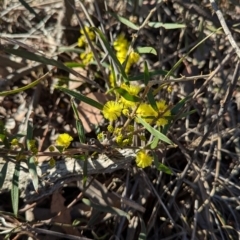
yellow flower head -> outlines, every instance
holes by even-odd
[[[90,40],[94,40],[95,39],[95,35],[94,31],[90,30],[90,28],[86,26],[85,29],[85,30],[88,35],[90,39]],[[80,31],[80,32],[83,36],[84,34],[84,32],[82,28]]]
[[[93,59],[93,53],[91,52],[88,53],[84,52],[80,54],[80,57],[84,65],[88,65]]]
[[[81,47],[85,46],[87,44],[87,40],[85,34],[84,36],[84,32],[82,28],[80,31],[80,33],[83,35],[79,37],[78,40],[78,46]],[[85,27],[86,33],[87,33],[90,40],[93,41],[95,38],[95,33],[92,31],[91,31],[89,27]]]
[[[110,72],[109,77],[109,82],[111,87],[117,86],[116,85],[116,81],[114,75],[114,73],[112,72]]]
[[[124,139],[122,134],[119,134],[116,138],[116,143],[120,145],[122,144],[123,140]]]
[[[54,152],[55,150],[54,146],[51,146],[48,148],[50,152]]]
[[[128,49],[124,49],[124,48],[120,51],[116,52],[116,56],[121,64],[123,64],[123,63],[126,59]]]
[[[122,130],[122,128],[118,127],[119,128],[115,128],[113,134],[116,135],[116,136],[121,134]]]
[[[113,121],[117,119],[121,114],[122,113],[123,105],[120,103],[112,101],[108,101],[104,106],[102,112],[105,118],[111,121]]]
[[[120,34],[116,39],[113,44],[114,49],[118,52],[120,52],[124,50],[124,52],[127,48],[128,50],[129,44],[129,43],[127,39],[126,39],[124,34]]]
[[[128,61],[132,64],[137,63],[139,61],[140,57],[140,55],[136,52],[132,51],[129,56],[129,60]]]
[[[138,53],[132,51],[129,56],[128,59],[125,69],[125,70],[127,74],[130,70],[131,66],[139,61],[140,57]]]
[[[104,136],[103,132],[101,132],[97,135],[97,139],[101,142],[104,140]]]
[[[73,139],[69,134],[65,133],[61,134],[60,134],[57,139],[56,141],[56,145],[64,148],[68,148],[70,144]]]
[[[123,64],[127,57],[127,55],[130,44],[127,39],[126,39],[124,34],[120,34],[115,41],[114,40],[113,46],[116,52],[116,56],[121,64]],[[138,62],[140,57],[139,54],[133,51],[129,54],[128,60],[125,67],[125,72],[127,73],[129,72],[131,67],[133,64]]]
[[[19,142],[18,139],[14,138],[13,140],[12,138],[11,145],[14,146],[18,146]]]
[[[78,38],[78,45],[79,47],[83,47],[86,43],[85,40],[85,36],[82,36]]]
[[[156,122],[157,125],[159,126],[163,126],[167,124],[168,123],[168,119],[165,117],[171,116],[171,111],[166,109],[168,108],[168,106],[164,100],[161,100],[157,102],[157,107],[159,111],[159,113],[161,116]]]
[[[153,158],[146,153],[146,151],[143,150],[139,151],[136,155],[136,163],[138,167],[143,168],[150,166],[152,164]]]
[[[51,158],[49,161],[50,168],[51,166],[53,168],[56,164],[56,162],[54,158]]]
[[[107,130],[111,133],[115,132],[114,131],[114,127],[112,125],[108,125],[107,128]]]
[[[152,108],[150,104],[145,103],[141,103],[136,112],[137,116],[139,116],[145,120],[146,122],[151,123],[152,121],[157,115],[156,111]]]
[[[120,85],[120,87],[126,90],[130,95],[137,96],[141,89],[139,86],[133,85],[128,85],[124,83]],[[131,107],[136,105],[136,103],[131,101],[126,100],[125,98],[121,97],[120,99],[121,103],[123,103],[125,108]]]

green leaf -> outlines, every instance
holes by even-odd
[[[19,176],[20,166],[20,162],[17,162],[15,166],[15,168],[12,180],[11,196],[13,212],[16,217],[18,214],[19,198]]]
[[[97,33],[104,44],[104,45],[108,51],[109,54],[115,63],[118,67],[121,74],[124,79],[125,82],[128,82],[128,78],[125,72],[123,67],[116,56],[116,55],[113,50],[108,41],[104,35],[98,28],[92,27],[91,30],[95,31]]]
[[[19,88],[13,90],[0,92],[0,96],[5,96],[18,93],[23,91],[34,87],[35,86],[47,77],[49,76],[47,75],[49,75],[51,71],[50,71],[38,79],[31,83],[23,87]]]
[[[130,219],[130,215],[120,209],[114,207],[108,206],[104,206],[97,204],[94,203],[89,201],[88,199],[83,198],[82,200],[85,205],[92,207],[99,211],[109,213],[123,217],[126,217],[129,221]]]
[[[0,173],[0,189],[1,189],[4,183],[6,177],[8,165],[8,161],[6,161],[3,166]]]
[[[154,137],[153,141],[150,143],[150,147],[151,149],[155,149],[157,147],[159,140],[157,137]]]
[[[66,64],[64,65],[70,68],[80,67],[83,68],[84,66],[84,64],[75,62],[67,62],[63,63]]]
[[[6,135],[5,134],[0,134],[0,139],[2,143],[5,139],[6,137]]]
[[[114,89],[116,90],[115,91],[119,94],[125,99],[132,102],[140,102],[141,100],[142,99],[138,97],[133,95],[129,94],[127,90],[126,90],[122,88],[118,87]]]
[[[168,167],[165,165],[161,163],[159,163],[157,167],[156,165],[157,170],[158,170],[170,175],[172,174],[172,170]]]
[[[174,29],[185,28],[186,26],[185,24],[171,23],[154,22],[153,22],[149,22],[148,24],[149,26],[154,28],[158,28],[162,27],[166,29]]]
[[[161,70],[157,70],[155,71],[149,72],[149,78],[153,78],[152,77],[161,75],[165,76],[168,72],[169,71]],[[133,81],[144,80],[145,75],[143,74],[145,73],[142,73],[136,76],[129,76],[128,79],[129,81]]]
[[[163,134],[152,127],[145,121],[140,117],[136,117],[137,121],[143,125],[146,129],[147,130],[153,135],[160,140],[167,143],[171,145],[175,145],[174,144],[167,136],[163,135]]]
[[[138,215],[141,225],[141,231],[139,235],[138,240],[146,240],[147,238],[147,229],[145,223],[142,218],[141,218],[139,214]]]
[[[134,29],[135,30],[139,30],[139,26],[136,25],[127,19],[116,14],[112,12],[109,12],[110,14],[111,15],[121,22],[122,23],[130,28]]]
[[[54,60],[55,59],[50,59],[40,55],[38,55],[32,52],[30,52],[24,49],[25,50],[17,49],[5,49],[5,51],[11,54],[22,57],[22,58],[32,60],[38,62],[40,62],[46,65],[50,65],[58,67],[58,68],[66,71],[71,73],[71,69],[65,66],[62,62]]]
[[[177,119],[185,118],[190,115],[196,112],[196,109],[192,110],[188,112],[183,113],[178,116]]]
[[[172,115],[176,115],[178,114],[180,110],[185,104],[192,96],[188,96],[182,99],[171,109],[171,113]]]
[[[75,101],[71,101],[72,105],[71,103],[73,109],[76,120],[76,126],[77,130],[80,143],[86,143],[86,138],[84,129],[81,119],[79,117],[77,109],[74,102]]]
[[[150,74],[148,69],[148,65],[146,61],[144,61],[144,82],[146,86],[148,85],[150,78]]]
[[[27,123],[27,134],[26,139],[27,137],[27,143],[29,143],[29,141],[33,139],[33,123],[32,118],[30,118]],[[30,150],[30,146],[31,145],[27,144],[28,150]]]
[[[150,104],[153,109],[157,112],[158,112],[158,109],[157,104],[154,97],[152,89],[150,88],[147,94],[147,97]]]
[[[158,157],[154,152],[152,154],[154,158],[154,164],[157,169],[158,170],[170,175],[172,174],[172,170],[170,168],[163,164],[159,162]]]
[[[152,47],[137,47],[136,49],[139,54],[152,54],[157,55],[157,54],[156,50]]]
[[[23,0],[19,0],[24,7],[31,13],[34,15],[35,15],[36,18],[40,21],[42,21],[41,18],[36,12],[27,2]]]
[[[35,161],[35,157],[33,156],[29,158],[28,161],[28,169],[31,176],[32,181],[34,188],[35,191],[38,192],[38,185],[39,183],[38,178],[37,169]]]
[[[99,109],[100,110],[104,109],[103,108],[103,105],[98,102],[96,102],[96,101],[81,94],[76,92],[63,87],[58,86],[54,87],[56,88],[71,96],[92,106]]]

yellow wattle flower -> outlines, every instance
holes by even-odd
[[[65,133],[61,134],[60,134],[57,139],[56,141],[56,145],[64,148],[68,148],[70,144],[73,139],[69,134]]]
[[[153,160],[154,159],[145,152],[147,151],[141,150],[136,154],[136,163],[138,167],[143,168],[150,166],[151,166]]]

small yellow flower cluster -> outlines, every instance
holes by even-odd
[[[86,65],[88,65],[93,59],[93,53],[91,52],[85,53],[87,52],[84,52],[80,54],[80,59],[81,59],[83,64]]]
[[[163,100],[161,100],[157,102],[158,113],[152,108],[150,104],[144,103],[140,104],[140,105],[136,112],[137,116],[139,116],[144,119],[144,120],[150,124],[154,121],[153,120],[157,118],[156,123],[156,125],[161,126],[167,125],[168,121],[167,117],[171,116],[171,112],[172,111],[168,110],[168,106],[167,106],[165,101]]]
[[[14,146],[18,146],[19,144],[19,140],[15,138],[13,140],[12,138],[11,145]]]
[[[143,168],[150,166],[151,166],[153,160],[154,159],[145,152],[147,151],[141,150],[136,154],[136,163],[138,167]]]
[[[37,154],[38,152],[38,150],[36,144],[36,140],[31,140],[28,142],[30,151],[34,154]]]
[[[120,87],[127,91],[129,94],[133,96],[137,96],[139,93],[141,89],[139,86],[135,85],[128,85],[124,83],[120,85]],[[127,108],[132,107],[136,105],[136,102],[129,101],[122,97],[120,99],[121,104],[122,102],[125,108]]]
[[[87,45],[87,40],[85,34],[84,36],[84,32],[82,28],[80,31],[81,35],[78,39],[78,45],[79,47],[83,47]],[[94,32],[90,30],[90,28],[89,27],[85,27],[85,30],[88,35],[88,36],[91,41],[95,40],[95,36],[96,37]]]
[[[110,101],[108,101],[104,106],[102,112],[104,116],[104,118],[108,119],[109,121],[113,121],[117,119],[117,118],[121,116],[123,108],[123,104],[118,102]]]
[[[85,52],[81,53],[80,55],[80,59],[81,59],[83,64],[86,65],[88,65],[93,59],[93,54],[89,48],[87,42],[86,35],[85,37],[84,32],[82,28],[80,31],[81,34],[83,34],[79,37],[78,42],[78,46],[81,47],[85,47]],[[91,31],[89,27],[85,27],[85,30],[88,36],[91,41],[94,41],[96,36],[95,37],[95,33],[92,31]]]
[[[142,118],[147,122],[150,124],[155,122],[152,121],[156,119],[156,125],[159,126],[163,126],[167,124],[168,122],[168,117],[171,116],[171,112],[168,108],[168,106],[164,100],[157,101],[157,104],[158,111],[155,111],[150,104],[146,103],[141,103],[136,112],[136,115]],[[114,121],[123,114],[124,115],[129,115],[136,103],[128,101],[122,97],[121,96],[120,101],[117,102],[113,101],[108,101],[104,106],[102,112],[105,118],[111,121]],[[137,96],[137,94],[140,90],[141,89],[136,86],[128,86],[123,84],[122,87],[126,90],[132,95]]]
[[[126,129],[125,130],[126,133],[129,133],[126,135],[122,133],[122,128],[116,128],[113,133],[113,134],[116,138],[116,143],[121,147],[123,147],[131,145],[133,140],[133,136],[134,126],[132,125],[128,125]]]
[[[60,134],[57,139],[56,141],[56,145],[63,148],[64,149],[68,148],[70,144],[73,139],[69,134],[65,133],[61,134]]]
[[[115,41],[114,40],[113,46],[116,52],[116,56],[121,64],[123,64],[127,57],[128,49],[130,45],[130,44],[127,39],[126,39],[124,34],[120,34]],[[126,62],[125,72],[128,74],[130,70],[131,66],[139,61],[140,57],[138,53],[132,51],[129,55],[127,63]]]

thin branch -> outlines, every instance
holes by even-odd
[[[231,33],[226,23],[222,13],[218,8],[217,3],[216,5],[215,0],[209,0],[211,4],[213,9],[216,13],[222,27],[230,43],[237,54],[240,60],[240,50]]]

